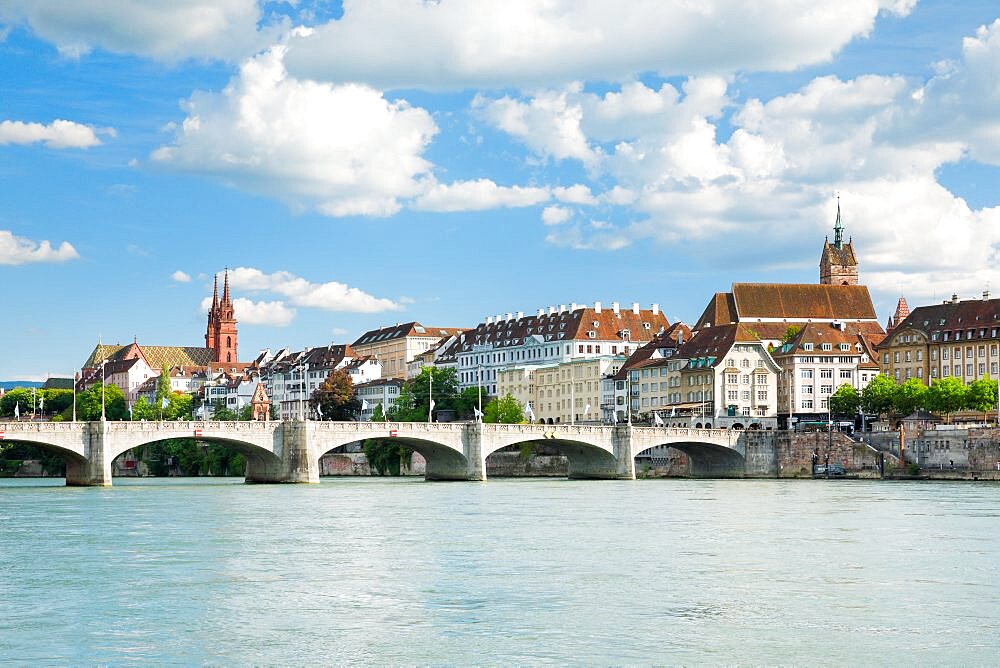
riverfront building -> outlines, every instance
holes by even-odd
[[[440,341],[465,330],[463,328],[445,327],[426,327],[417,322],[410,322],[364,332],[351,346],[357,356],[369,356],[379,360],[384,377],[409,378],[419,373],[419,369],[411,369],[410,364],[416,356],[436,347]]]

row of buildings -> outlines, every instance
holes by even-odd
[[[364,407],[360,419],[370,420],[377,407],[390,408],[406,380],[428,365],[454,369],[460,388],[481,387],[485,396],[514,395],[533,421],[545,423],[612,423],[637,419],[681,426],[770,429],[796,421],[826,419],[830,397],[844,383],[861,390],[880,372],[902,382],[914,377],[928,383],[938,378],[958,377],[965,381],[1000,377],[1000,300],[958,300],[910,310],[902,297],[885,330],[878,320],[868,289],[859,283],[857,255],[851,239],[844,240],[839,204],[833,238],[823,243],[817,284],[734,283],[729,291],[713,294],[694,325],[669,321],[658,305],[580,304],[550,306],[529,314],[521,312],[490,315],[474,327],[430,327],[414,321],[368,331],[353,342],[297,350],[261,351],[252,361],[238,362],[238,332],[226,274],[221,297],[215,288],[203,347],[98,345],[84,364],[81,388],[103,377],[120,387],[130,401],[155,394],[158,379],[165,368],[173,390],[202,395],[206,405],[242,409],[260,384],[266,390],[280,420],[312,416],[307,400],[334,368],[346,370]]]

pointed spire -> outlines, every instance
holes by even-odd
[[[228,277],[228,266],[225,270],[224,279],[224,286],[223,290],[222,303],[228,305],[230,302],[229,284]]]
[[[838,194],[837,199],[837,214],[834,229],[835,235],[834,244],[838,249],[842,247],[843,241],[843,228],[841,218],[840,199]]]
[[[214,278],[213,299],[211,308],[210,313],[214,312],[217,308],[219,304],[218,291],[218,287],[217,274],[215,274]]]

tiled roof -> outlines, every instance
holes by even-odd
[[[771,318],[841,320],[873,320],[877,317],[867,287],[859,285],[787,284],[735,283],[733,287],[733,297],[739,319],[743,322],[757,318]]]
[[[392,326],[371,330],[361,335],[352,345],[357,346],[365,346],[408,337],[442,338],[464,331],[464,328],[423,326],[418,322],[413,321]]]
[[[274,371],[286,370],[301,364],[307,364],[314,369],[332,369],[342,362],[345,357],[353,358],[355,353],[350,345],[340,344],[330,344],[332,345],[309,348],[299,351],[281,350],[265,366]]]
[[[824,245],[824,249],[821,258],[821,263],[828,262],[829,264],[843,266],[857,266],[858,262],[851,242],[842,244],[840,248],[828,241]]]
[[[631,309],[621,309],[617,314],[611,309],[603,309],[599,312],[589,307],[583,307],[576,310],[514,318],[479,324],[475,329],[467,331],[459,338],[455,352],[470,352],[474,345],[491,345],[495,348],[500,349],[524,345],[526,339],[533,338],[539,343],[566,341],[618,341],[647,342],[671,325],[662,311],[640,310],[636,313]]]
[[[752,327],[740,324],[731,324],[708,328],[700,331],[690,340],[679,348],[675,357],[688,360],[689,367],[696,366],[711,368],[718,365],[735,343],[760,343],[760,339]]]
[[[945,303],[914,308],[904,320],[898,324],[878,347],[888,346],[890,338],[906,329],[916,329],[929,336],[937,332],[967,331],[974,330],[974,338],[998,338],[993,335],[993,328],[1000,328],[1000,299],[974,299],[962,301],[951,300]],[[986,337],[979,337],[980,329],[985,329]]]
[[[732,293],[715,293],[703,313],[697,321],[694,330],[700,330],[709,326],[716,326],[730,324],[737,322],[737,313]]]
[[[353,386],[355,390],[359,388],[374,387],[388,385],[400,387],[406,382],[402,379],[398,378],[382,378],[366,382],[356,384]]]
[[[659,349],[670,349],[677,350],[679,337],[683,342],[691,339],[691,330],[682,322],[675,322],[667,330],[633,352],[615,375],[615,379],[624,379],[628,371],[632,369],[656,366],[667,361],[671,357],[652,357]]]
[[[157,346],[137,345],[151,368],[158,370],[164,367],[195,366],[205,366],[211,363],[214,353],[210,348],[173,346]],[[93,368],[100,365],[102,358],[111,361],[122,359],[134,344],[123,345],[97,345],[84,364],[84,368]]]

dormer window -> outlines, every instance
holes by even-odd
[[[596,338],[596,332],[592,330],[588,332],[588,334],[589,338],[594,339]]]
[[[821,343],[821,350],[824,351],[831,351],[832,349],[832,344],[827,343],[823,343],[822,345]]]
[[[804,343],[803,346],[803,350],[806,351],[812,351],[814,347],[812,343]]]

